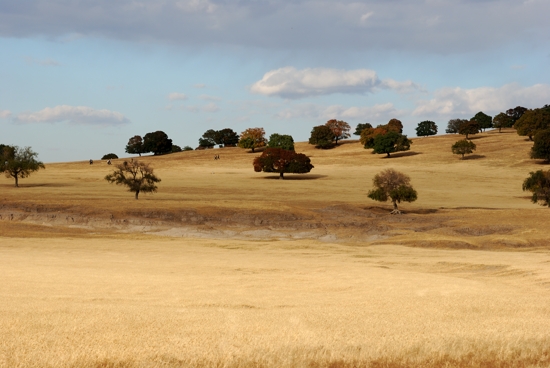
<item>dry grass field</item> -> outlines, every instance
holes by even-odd
[[[9,179],[0,180],[0,367],[550,367],[550,209],[533,204],[520,186],[530,171],[549,167],[527,157],[531,144],[511,130],[474,135],[477,152],[463,161],[450,152],[450,146],[461,137],[452,135],[415,139],[410,151],[386,157],[372,154],[355,141],[346,142],[325,152],[301,142],[296,149],[310,156],[315,167],[311,173],[279,180],[277,175],[253,172],[253,153],[237,148],[185,152],[159,157],[143,157],[161,178],[158,193],[133,199],[133,194],[102,179],[111,169],[104,161],[52,163],[14,187]],[[375,174],[388,166],[410,175],[419,197],[415,203],[402,203],[403,216],[390,216],[391,205],[369,200],[366,195]]]

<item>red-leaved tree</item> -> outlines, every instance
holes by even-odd
[[[255,158],[253,164],[255,172],[276,172],[280,174],[279,178],[284,180],[284,173],[297,173],[301,174],[310,172],[314,167],[311,163],[309,157],[303,154],[292,151],[279,148],[266,148],[263,152],[261,156]]]

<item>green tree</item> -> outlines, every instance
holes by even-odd
[[[474,120],[478,122],[480,129],[483,129],[483,131],[488,128],[492,128],[493,126],[492,117],[480,111],[470,120]]]
[[[334,119],[330,119],[325,125],[327,126],[331,129],[335,142],[336,145],[338,141],[338,140],[345,139],[350,137],[349,130],[350,132],[350,127],[348,123],[344,121]]]
[[[452,119],[448,121],[448,123],[446,131],[447,134],[455,134],[459,133],[459,129],[461,125],[467,122],[468,122],[468,120],[462,119]]]
[[[355,132],[352,134],[360,136],[363,130],[368,128],[372,128],[372,125],[368,123],[361,123],[357,125],[356,128]]]
[[[545,109],[534,109],[532,110],[528,110],[515,122],[514,127],[517,131],[518,135],[523,136],[528,136],[529,140],[533,141],[533,137],[537,131],[546,129],[550,127],[550,111],[546,111]]]
[[[417,198],[417,193],[410,184],[410,177],[402,173],[390,168],[382,171],[373,178],[373,182],[374,188],[368,192],[368,197],[377,201],[385,202],[390,198],[394,206],[391,214],[400,214],[397,204],[402,201],[411,202],[415,201]]]
[[[476,149],[476,145],[472,142],[466,139],[463,139],[458,141],[452,145],[452,153],[454,154],[458,154],[462,155],[462,159],[464,159],[464,155],[467,154],[471,154]]]
[[[543,159],[550,162],[550,129],[546,129],[544,130],[540,130],[535,133],[534,138],[534,144],[531,150],[531,158],[536,159]]]
[[[222,147],[234,147],[238,144],[239,140],[239,135],[231,129],[230,128],[226,128],[216,132],[216,143]]]
[[[279,179],[284,179],[284,173],[297,173],[301,174],[310,172],[314,166],[312,165],[309,157],[303,154],[294,152],[295,151],[279,148],[266,148],[262,153],[262,155],[254,159],[253,164],[255,172],[275,172],[279,173]]]
[[[129,139],[127,146],[126,144],[125,152],[131,154],[139,154],[140,157],[142,153],[146,153],[150,151],[145,151],[142,137],[138,135],[136,135]]]
[[[104,155],[102,158],[102,160],[117,159],[118,159],[118,156],[117,155],[113,153],[111,153]]]
[[[282,135],[275,133],[271,135],[270,136],[268,144],[268,147],[273,148],[282,148],[282,149],[294,151],[294,141],[292,136],[288,135]]]
[[[19,179],[28,177],[31,173],[45,168],[44,164],[40,161],[37,160],[38,154],[31,149],[31,147],[27,147],[23,148],[15,146],[4,146],[4,147],[1,153],[0,162],[4,164],[1,166],[7,178],[13,177],[15,180],[15,187],[19,187],[18,183]]]
[[[183,146],[183,151],[193,151],[193,148],[190,146],[185,146],[184,148]]]
[[[309,139],[309,144],[313,144],[317,148],[322,148],[324,149],[332,147],[334,145],[333,142],[334,135],[332,130],[328,126],[324,125],[315,126],[311,132],[311,135]]]
[[[378,135],[374,138],[373,149],[373,153],[381,154],[385,153],[389,158],[391,153],[409,150],[412,143],[412,141],[408,139],[406,135],[403,135],[394,131],[390,131],[385,134]]]
[[[162,180],[154,175],[153,170],[148,164],[133,159],[131,162],[125,161],[122,163],[115,166],[116,168],[113,173],[107,175],[105,178],[109,183],[113,183],[117,185],[122,185],[128,187],[128,191],[135,193],[135,199],[137,200],[140,192],[149,193],[153,193],[157,191],[156,183],[160,182]]]
[[[146,134],[143,139],[143,146],[145,152],[153,152],[155,156],[172,152],[172,140],[168,138],[167,134],[162,131],[154,131]]]
[[[533,203],[541,202],[541,206],[550,206],[550,171],[539,170],[535,172],[530,172],[530,176],[524,180],[522,188],[523,188],[523,191],[529,191],[533,193],[531,199]]]
[[[423,121],[418,124],[418,125],[416,129],[416,135],[419,136],[424,136],[426,137],[432,135],[436,135],[438,130],[437,127],[436,123],[432,121]]]
[[[478,122],[474,120],[469,120],[471,121],[463,122],[459,127],[459,131],[458,129],[459,134],[467,136],[466,137],[466,139],[469,139],[469,135],[474,135],[478,133],[479,133],[480,127],[479,129],[479,124]]]
[[[171,152],[173,153],[182,152],[182,148],[178,145],[174,145],[173,143]]]
[[[521,118],[521,117],[528,109],[524,107],[518,106],[512,109],[508,109],[506,112],[507,115],[512,119],[514,123]]]
[[[254,154],[255,148],[258,148],[266,146],[265,132],[264,128],[249,128],[241,133],[240,138],[238,142],[238,146],[242,148],[249,149],[250,148]]]
[[[513,126],[514,122],[514,121],[510,116],[506,114],[501,112],[493,118],[493,125],[494,127],[499,129],[499,133],[500,133],[502,128],[508,128]]]
[[[203,134],[201,138],[199,138],[199,147],[209,148],[213,148],[217,143],[217,131],[213,130],[214,129],[209,129]]]

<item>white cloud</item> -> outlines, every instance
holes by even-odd
[[[412,114],[416,116],[434,115],[451,116],[459,116],[475,114],[480,111],[490,114],[496,114],[519,105],[529,108],[541,107],[550,100],[550,85],[542,84],[538,84],[528,87],[523,87],[515,83],[511,83],[498,88],[492,87],[482,87],[471,89],[464,89],[459,87],[453,88],[444,88],[436,91],[433,99],[419,101],[416,108]]]
[[[360,21],[362,22],[366,22],[367,20],[368,19],[375,13],[371,11],[369,12],[368,12],[364,14],[360,17]]]
[[[401,92],[416,87],[414,83],[409,81],[403,82],[398,82],[390,79],[386,80],[380,80],[375,71],[367,69],[346,70],[323,68],[308,68],[300,70],[293,67],[286,67],[266,72],[262,79],[253,84],[251,88],[252,92],[269,96],[278,96],[286,98],[299,98],[336,93],[359,94],[373,92],[376,88],[391,89]]]
[[[202,111],[207,112],[216,112],[220,110],[219,106],[218,106],[214,103],[212,102],[202,107]]]
[[[334,119],[347,119],[364,122],[375,122],[382,123],[386,122],[390,119],[402,115],[402,112],[398,111],[391,102],[367,107],[347,107],[340,105],[325,106],[314,104],[300,104],[283,110],[276,114],[276,117],[283,119],[311,119],[323,121]]]
[[[48,107],[42,110],[35,112],[18,114],[13,121],[17,123],[48,123],[67,122],[71,124],[80,125],[113,126],[131,123],[128,118],[118,112],[107,110],[98,110],[84,106],[75,106],[61,105],[52,108]]]
[[[0,119],[6,119],[10,117],[11,115],[11,111],[7,110],[0,110]]]
[[[168,95],[168,98],[170,101],[183,100],[181,101],[189,99],[188,98],[188,96],[182,93],[173,92]]]

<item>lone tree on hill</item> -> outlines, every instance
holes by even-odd
[[[448,121],[448,123],[447,128],[445,132],[448,134],[455,134],[459,133],[459,129],[461,125],[467,122],[468,122],[468,120],[462,119],[452,119]]]
[[[360,136],[363,130],[368,128],[372,128],[372,125],[368,123],[361,123],[357,125],[356,128],[355,132],[352,134]]]
[[[18,183],[19,179],[28,177],[31,173],[45,168],[44,164],[40,161],[37,160],[38,154],[29,147],[22,148],[17,146],[4,146],[0,155],[0,167],[5,174],[7,178],[13,177],[15,180],[15,187],[19,187]]]
[[[528,136],[531,141],[533,140],[533,136],[537,133],[537,131],[546,129],[550,128],[550,111],[543,109],[535,109],[526,111],[515,123],[514,126],[515,127],[519,136]]]
[[[116,154],[112,153],[109,153],[105,155],[100,159],[105,160],[114,159],[118,159],[118,156]]]
[[[262,155],[254,159],[253,164],[255,172],[275,172],[279,173],[279,179],[284,179],[284,173],[297,173],[301,174],[310,172],[314,167],[311,163],[309,157],[304,154],[298,153],[291,150],[287,150],[280,148],[266,148],[262,153]]]
[[[531,150],[531,158],[536,159],[543,159],[550,162],[550,129],[543,130],[537,131],[534,137],[534,144]]]
[[[466,139],[469,139],[469,135],[474,135],[478,133],[479,133],[480,127],[479,129],[479,124],[478,122],[474,120],[470,120],[470,121],[465,122],[460,125],[458,130],[459,134],[467,136],[466,137]]]
[[[402,151],[406,151],[410,149],[412,142],[406,135],[401,134],[394,131],[390,131],[385,134],[378,135],[374,138],[373,149],[373,153],[380,154],[385,153],[389,158],[391,153]]]
[[[126,144],[125,152],[131,154],[139,154],[140,157],[142,153],[145,153],[149,151],[145,151],[142,137],[138,135],[133,136],[135,137],[130,138],[127,145]]]
[[[255,148],[258,148],[266,146],[265,132],[264,128],[249,128],[241,133],[240,138],[238,142],[238,146],[242,148],[249,149],[250,148],[254,154]]]
[[[501,133],[501,129],[504,128],[509,128],[513,126],[514,122],[514,121],[511,117],[506,114],[501,112],[493,118],[493,127],[499,129],[499,133]]]
[[[493,126],[492,117],[480,111],[470,120],[474,120],[478,122],[480,129],[483,129],[483,131],[488,128],[492,128]]]
[[[122,185],[128,187],[128,191],[135,193],[135,199],[137,200],[140,192],[149,193],[153,193],[157,191],[157,187],[155,184],[162,180],[154,175],[153,170],[148,164],[136,160],[130,162],[126,161],[115,166],[116,168],[113,173],[107,175],[105,178],[109,183],[114,183],[117,185]]]
[[[222,147],[234,147],[238,144],[239,140],[239,135],[231,129],[230,128],[226,128],[216,132],[216,143]]]
[[[161,131],[154,131],[146,134],[143,139],[143,147],[145,152],[153,152],[155,156],[172,152],[172,141],[165,132]]]
[[[268,147],[273,148],[282,148],[282,149],[294,151],[294,141],[292,136],[288,135],[282,135],[275,133],[270,136],[268,144]]]
[[[432,135],[436,135],[438,130],[437,127],[436,123],[432,121],[423,121],[418,124],[418,125],[416,129],[416,135],[418,136],[422,136],[426,137]]]
[[[377,201],[385,202],[390,198],[394,206],[390,214],[401,214],[401,211],[399,211],[397,203],[400,203],[401,201],[412,202],[417,199],[417,193],[410,184],[410,177],[393,169],[387,169],[374,176],[373,181],[374,189],[368,192],[368,197]]]
[[[524,180],[522,188],[523,188],[523,191],[529,191],[533,193],[531,200],[534,204],[540,201],[542,206],[550,206],[550,171],[539,170],[535,172],[530,172],[530,176]]]
[[[338,144],[338,140],[341,139],[345,139],[350,137],[349,130],[350,132],[350,126],[347,122],[339,120],[333,119],[332,119],[328,121],[325,125],[331,129],[335,142],[335,144]]]
[[[452,153],[455,154],[461,154],[463,160],[465,154],[471,154],[476,149],[476,145],[472,142],[466,139],[462,140],[460,140],[453,144],[452,147]]]
[[[333,146],[334,133],[328,126],[324,125],[315,126],[311,132],[311,135],[309,139],[309,144],[313,144],[316,148],[320,148],[324,149],[329,148]]]

